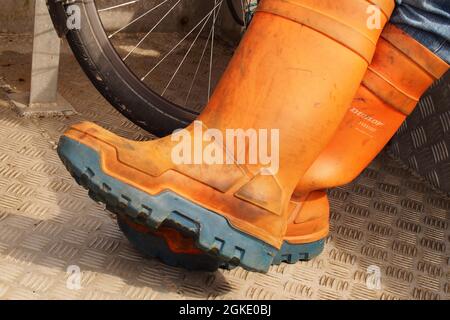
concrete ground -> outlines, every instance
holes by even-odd
[[[384,154],[380,155],[353,183],[330,191],[331,209],[331,231],[324,253],[310,262],[272,267],[268,274],[249,273],[240,268],[212,273],[192,272],[167,266],[156,260],[143,259],[130,245],[118,229],[114,216],[89,198],[86,191],[75,183],[60,162],[55,150],[59,137],[71,124],[86,120],[93,121],[123,136],[134,139],[148,139],[152,137],[125,119],[102,98],[82,72],[67,47],[63,48],[60,93],[80,112],[77,116],[39,119],[20,119],[11,109],[6,93],[28,91],[31,56],[31,36],[0,34],[0,209],[0,299],[7,299],[312,299],[450,299],[450,234],[449,230],[450,200],[435,193]],[[378,276],[381,282],[378,288],[372,280]],[[77,279],[81,280],[81,288],[77,286]]]

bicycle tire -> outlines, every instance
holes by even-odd
[[[138,126],[159,137],[168,135],[177,129],[185,127],[195,120],[199,113],[179,106],[160,96],[142,83],[123,62],[108,39],[97,11],[94,1],[83,0],[75,2],[80,8],[82,25],[80,29],[68,30],[65,26],[68,16],[66,10],[67,5],[58,0],[48,0],[50,14],[60,35],[65,34],[68,43],[82,69],[96,88],[114,108]],[[61,22],[65,23],[61,27]]]

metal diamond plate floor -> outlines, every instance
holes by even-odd
[[[62,55],[61,93],[76,108],[80,115],[67,118],[35,119],[18,119],[6,100],[6,92],[26,92],[29,81],[31,44],[29,36],[0,35],[0,139],[0,299],[273,299],[450,299],[450,234],[449,229],[450,199],[437,194],[384,154],[374,161],[367,170],[350,185],[330,191],[332,230],[324,253],[313,261],[291,265],[284,264],[272,268],[268,274],[249,273],[241,269],[211,273],[191,272],[166,266],[158,261],[143,259],[129,244],[119,231],[113,216],[100,205],[89,199],[86,192],[73,181],[58,159],[55,149],[59,136],[70,124],[85,120],[93,121],[124,136],[135,139],[147,139],[148,135],[119,115],[92,87],[66,47]],[[68,286],[70,266],[77,266],[81,272],[81,289]],[[371,281],[379,270],[381,283],[378,287]]]

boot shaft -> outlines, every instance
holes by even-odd
[[[372,57],[379,35],[393,8],[393,1],[378,1],[382,6],[380,13],[380,29],[368,27],[368,8],[373,5],[372,1],[359,0],[331,1],[293,0],[289,1],[263,0],[260,4],[253,20],[207,106],[199,119],[206,128],[213,128],[225,133],[227,129],[257,130],[264,129],[279,130],[279,171],[269,178],[261,176],[262,164],[246,164],[240,166],[250,180],[239,188],[235,194],[239,198],[259,206],[279,215],[283,212],[297,183],[321,152],[326,147],[344,116],[349,103],[354,96]],[[238,150],[226,150],[226,153],[239,154],[246,153],[250,148],[248,142]]]
[[[414,109],[422,95],[433,82],[444,74],[448,69],[448,65],[438,57],[395,26],[389,24],[383,32],[380,39],[372,62],[368,69],[360,87],[344,119],[340,125],[332,140],[303,177],[296,189],[296,194],[307,193],[312,190],[318,190],[342,185],[350,182],[363,170],[384,147],[406,118]]]

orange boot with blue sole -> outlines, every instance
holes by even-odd
[[[372,63],[345,117],[328,146],[319,156],[298,184],[295,194],[309,194],[305,199],[292,197],[289,210],[291,216],[281,249],[273,261],[274,265],[282,262],[293,263],[302,260],[308,260],[318,255],[323,250],[324,238],[328,232],[329,207],[325,192],[309,190],[324,189],[345,184],[354,179],[381,150],[401,124],[409,113],[413,111],[420,97],[431,84],[448,70],[448,65],[395,26],[389,24],[383,32]],[[159,258],[168,264],[193,269],[215,270],[220,266],[227,268],[234,267],[230,263],[224,264],[214,256],[206,254],[195,246],[195,235],[181,234],[169,226],[160,227],[156,233],[141,224],[134,222],[125,216],[119,215],[119,224],[124,233],[137,248],[148,256]],[[402,74],[398,75],[397,70],[401,70]],[[388,57],[389,64],[384,63]]]
[[[394,2],[389,0],[343,0],[337,5],[331,1],[295,0],[262,0],[247,32],[198,122],[204,130],[213,129],[216,135],[226,136],[227,129],[262,132],[267,129],[277,139],[265,142],[276,154],[276,166],[267,168],[265,161],[241,163],[238,158],[252,148],[250,138],[230,149],[212,138],[200,142],[202,151],[212,147],[226,155],[232,154],[227,164],[201,163],[194,158],[193,164],[175,162],[172,155],[178,144],[173,136],[147,142],[136,142],[121,138],[91,123],[76,124],[61,137],[58,153],[73,176],[112,211],[127,216],[156,232],[163,224],[170,225],[182,233],[195,235],[196,247],[225,263],[237,264],[249,270],[266,272],[282,247],[290,218],[289,203],[298,183],[312,164],[327,146],[345,115],[372,58],[381,30],[367,27],[367,7],[376,3],[380,8],[380,28],[386,23],[394,7]],[[183,135],[196,140],[198,127],[195,123],[187,128]]]

